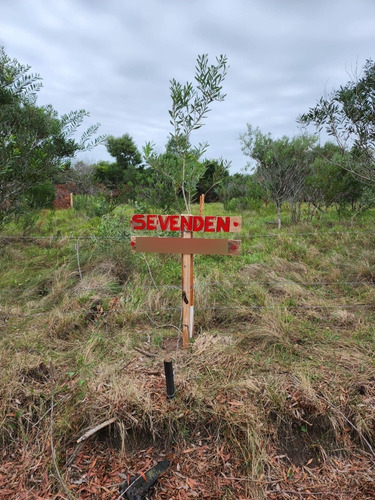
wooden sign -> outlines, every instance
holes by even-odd
[[[241,240],[216,239],[198,238],[189,238],[157,237],[137,237],[133,236],[131,240],[132,251],[144,253],[169,253],[190,254],[221,255],[239,255]]]
[[[213,216],[191,215],[166,215],[144,214],[134,214],[131,219],[131,228],[136,231],[143,230],[166,231],[204,232],[209,233],[223,232],[227,233],[234,232],[241,232],[242,226],[242,218],[239,216],[232,217],[228,216]]]
[[[143,230],[181,232],[181,237],[145,237],[131,236],[131,246],[133,251],[145,253],[180,253],[182,258],[182,332],[183,346],[188,348],[193,337],[194,317],[193,255],[195,254],[218,255],[239,255],[241,242],[237,240],[230,240],[219,238],[193,238],[194,232],[215,233],[221,233],[240,232],[242,228],[242,218],[238,216],[203,216],[203,199],[201,199],[200,215],[168,215],[146,214],[136,214],[131,217],[131,228],[136,231]]]

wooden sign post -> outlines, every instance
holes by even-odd
[[[183,347],[187,347],[193,337],[194,319],[194,294],[193,271],[193,253],[188,254],[184,253],[182,255],[182,331]],[[182,238],[185,239],[193,238],[193,232],[182,232]]]
[[[188,348],[193,337],[194,319],[194,295],[193,272],[193,254],[219,255],[240,255],[240,240],[213,239],[203,238],[193,238],[193,232],[216,233],[240,232],[242,227],[242,217],[189,215],[172,215],[134,214],[131,219],[131,226],[134,231],[145,230],[181,232],[182,238],[168,237],[140,237],[132,236],[131,241],[132,250],[136,252],[157,253],[180,253],[182,257],[182,329],[183,347]]]

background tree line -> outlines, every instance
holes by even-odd
[[[84,109],[59,116],[52,106],[37,106],[37,95],[42,85],[40,76],[29,72],[30,68],[11,59],[0,48],[0,222],[26,210],[49,206],[54,197],[54,183],[73,182],[77,193],[108,197],[114,203],[133,203],[144,209],[190,211],[191,203],[197,200],[200,194],[205,194],[207,202],[222,201],[228,210],[256,209],[260,204],[273,202],[279,228],[282,224],[281,207],[286,204],[290,207],[290,220],[295,223],[301,219],[303,202],[305,216],[310,218],[334,206],[338,211],[363,209],[374,205],[375,168],[374,163],[375,129],[375,64],[368,60],[361,75],[357,76],[298,118],[299,123],[305,127],[313,125],[318,132],[324,128],[333,140],[322,145],[318,144],[316,136],[305,131],[298,136],[275,138],[248,123],[239,139],[243,153],[250,159],[248,171],[230,175],[228,161],[203,158],[208,145],[192,146],[191,134],[203,125],[211,102],[225,99],[222,89],[227,70],[226,56],[216,57],[216,64],[209,65],[207,55],[198,56],[194,83],[181,84],[172,79],[170,88],[172,103],[170,114],[172,130],[163,150],[158,152],[150,141],[140,152],[129,132],[119,137],[97,135],[99,124],[91,125],[77,141],[76,132],[88,115]],[[113,161],[101,161],[93,165],[74,160],[77,153],[104,142]]]

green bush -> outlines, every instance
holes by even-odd
[[[252,210],[259,211],[263,204],[262,200],[256,199],[249,197],[243,197],[239,198],[233,198],[226,202],[224,205],[225,210],[232,212],[236,212],[246,210]]]
[[[222,186],[218,190],[220,197],[224,204],[224,209],[233,211],[244,210],[259,210],[263,205],[263,199],[267,199],[267,194],[257,181],[253,175],[236,173],[225,180]]]
[[[74,196],[74,209],[78,211],[83,212],[89,217],[101,217],[106,214],[113,210],[114,206],[112,202],[107,201],[104,195],[101,194],[93,196],[87,195],[78,195]]]
[[[130,241],[130,236],[129,219],[120,214],[110,213],[112,214],[106,214],[101,217],[100,223],[96,231],[95,235],[98,239],[103,240]],[[111,243],[107,241],[107,245]]]
[[[51,181],[47,181],[42,184],[36,185],[29,189],[25,198],[26,203],[29,208],[34,209],[51,208],[55,199],[56,195],[55,188]]]

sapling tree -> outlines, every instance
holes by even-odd
[[[281,207],[284,202],[290,203],[292,223],[299,219],[299,207],[302,200],[305,181],[309,172],[311,156],[311,149],[316,140],[314,136],[303,135],[299,137],[289,138],[285,136],[279,139],[273,139],[270,134],[263,134],[259,128],[254,128],[247,123],[247,131],[240,135],[243,153],[253,159],[256,165],[256,176],[258,181],[268,194],[270,198],[275,204],[277,213],[278,227],[281,228]]]
[[[169,145],[173,145],[174,154],[180,160],[176,162],[164,162],[162,156],[155,153],[153,144],[147,142],[143,150],[145,158],[148,164],[163,175],[173,184],[175,193],[181,192],[186,212],[191,213],[191,204],[196,193],[198,183],[204,176],[208,166],[199,160],[207,149],[208,143],[200,144],[193,148],[190,141],[192,132],[202,127],[205,118],[210,110],[210,105],[215,101],[223,101],[226,95],[222,93],[222,85],[227,73],[227,58],[224,54],[216,58],[216,64],[209,66],[208,54],[198,55],[195,70],[195,84],[188,82],[183,85],[174,79],[170,80],[170,90],[173,107],[169,110],[170,120],[173,130],[170,135]]]

